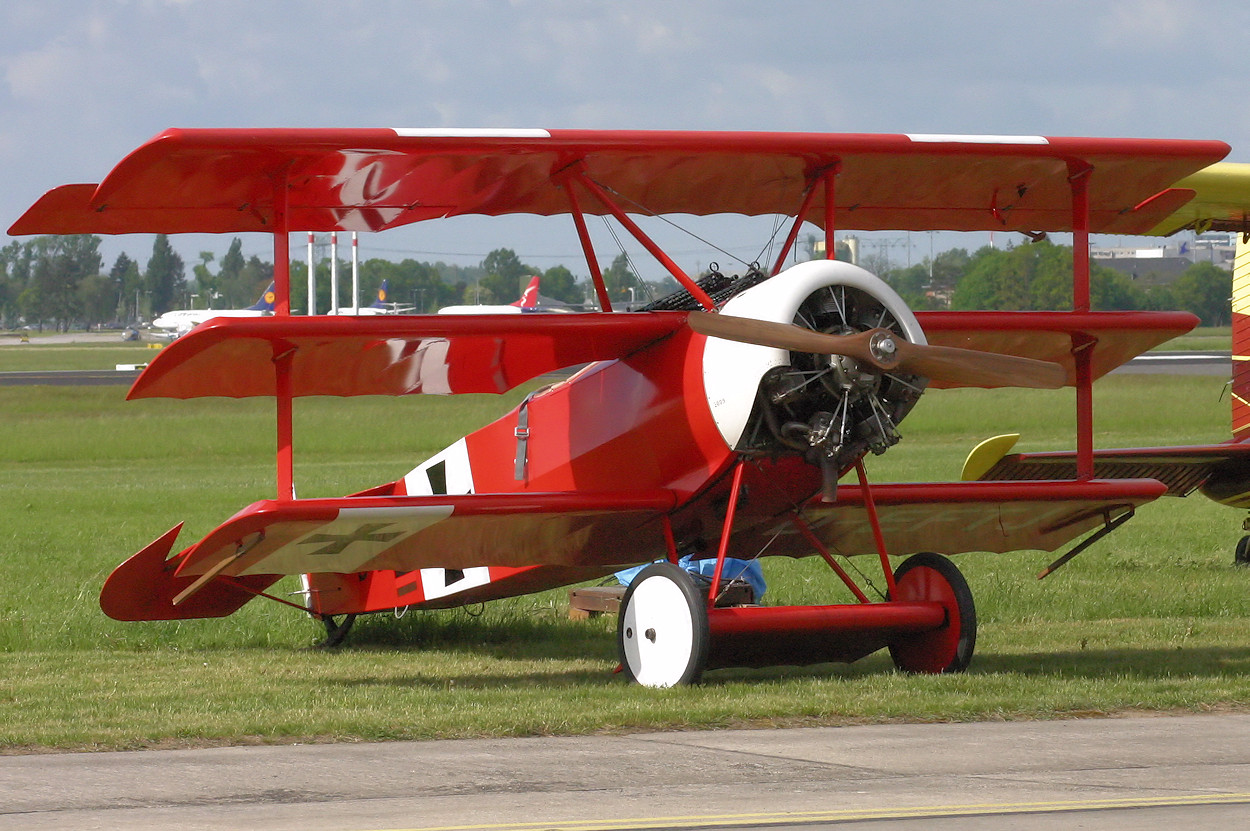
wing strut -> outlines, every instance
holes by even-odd
[[[291,385],[291,370],[295,348],[288,348],[279,353],[276,343],[274,358],[277,442],[276,463],[277,499],[282,500],[295,499],[293,448],[293,391]],[[285,169],[278,178],[275,187],[273,236],[274,240],[274,286],[276,294],[275,313],[281,317],[290,317],[290,263],[288,213],[289,188]]]
[[[790,230],[770,273],[770,276],[775,276],[782,270],[785,260],[793,248],[795,242],[802,225],[805,221],[821,178],[832,175],[828,170],[810,180],[799,209],[795,216]]]
[[[571,181],[565,180],[564,189],[569,200],[571,212],[586,261],[599,300],[600,308],[603,312],[612,312],[612,306],[587,227],[584,214]]]
[[[1103,514],[1104,526],[1093,533],[1042,570],[1037,576],[1038,580],[1044,579],[1093,544],[1121,526],[1135,515],[1135,507],[1129,504],[1124,513],[1113,519],[1110,512],[1115,508],[1107,508]]]
[[[864,507],[866,511],[872,532],[876,549],[882,566],[887,586],[891,597],[896,597],[897,591],[894,574],[890,566],[889,557],[875,504],[861,458],[855,462],[855,466],[864,502]]]
[[[643,232],[601,187],[580,170],[576,170],[572,175],[575,180],[583,185],[629,232],[706,310],[715,309],[715,303],[660,247]]]
[[[1073,232],[1073,309],[1077,313],[1091,310],[1089,242],[1090,218],[1089,183],[1094,168],[1087,163],[1069,162],[1069,182],[1072,194]],[[1074,337],[1073,350],[1076,370],[1077,480],[1091,480],[1094,475],[1093,455],[1092,374],[1093,343],[1080,342]]]
[[[825,197],[825,233],[826,259],[836,259],[836,249],[835,238],[836,222],[835,179],[841,169],[841,163],[837,162],[832,169],[825,171],[823,178]]]
[[[746,461],[739,459],[734,469],[729,499],[727,504],[722,533],[720,541],[713,575],[709,590],[708,602],[709,606],[714,606],[720,591],[720,585],[724,564],[727,557],[736,510],[742,488],[742,483]]]

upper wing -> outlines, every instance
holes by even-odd
[[[540,374],[579,364],[624,356],[683,327],[685,312],[541,316],[465,315],[336,317],[322,316],[219,318],[206,322],[161,350],[132,386],[129,398],[218,396],[237,397],[276,395],[274,360],[289,354],[292,396],[484,392],[501,393]]]
[[[836,223],[843,229],[1072,231],[1071,175],[1088,166],[1094,171],[1089,181],[1090,231],[1105,233],[1142,233],[1175,213],[1194,193],[1173,183],[1223,158],[1230,148],[1222,142],[1166,140],[977,136],[541,130],[259,129],[167,130],[129,155],[98,185],[68,185],[49,192],[12,226],[9,233],[271,232],[275,229],[375,231],[449,215],[568,214],[570,180],[581,175],[612,191],[621,203],[641,213],[795,215],[816,176],[836,167]],[[826,217],[825,188],[818,188],[811,201],[810,221],[822,226]],[[281,194],[286,210],[281,225],[275,194]],[[593,200],[583,200],[587,212],[603,211]]]

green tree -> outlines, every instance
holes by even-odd
[[[211,272],[210,265],[215,260],[215,254],[210,251],[200,251],[199,256],[201,261],[192,267],[192,271],[195,278],[197,293],[204,298],[205,308],[211,308],[213,299],[218,293],[218,275]]]
[[[140,296],[143,286],[142,277],[139,270],[138,263],[132,260],[123,252],[118,256],[109,272],[109,277],[118,285],[121,298],[120,302],[121,306],[120,314],[124,318],[137,321],[140,316]]]
[[[1231,318],[1230,298],[1232,291],[1232,274],[1207,261],[1189,267],[1172,285],[1172,294],[1177,307],[1196,314],[1203,325],[1210,326],[1228,325]]]
[[[77,287],[77,303],[82,318],[87,328],[116,318],[119,306],[119,283],[102,274],[93,274],[82,278]]]
[[[629,258],[624,252],[615,257],[608,269],[603,271],[603,278],[609,297],[613,301],[628,301],[630,297],[630,288],[637,289],[640,285],[640,281],[630,268]]]
[[[522,263],[517,254],[511,249],[504,248],[491,251],[483,261],[482,266],[485,272],[480,282],[481,303],[509,303],[519,297],[524,285],[525,280],[537,270]]]
[[[258,291],[264,287],[257,288],[251,285],[249,280],[243,273],[247,264],[242,254],[242,241],[235,237],[222,259],[216,279],[217,296],[213,297],[211,305],[221,308],[240,308],[254,302]]]
[[[152,253],[143,276],[144,289],[149,295],[150,307],[153,315],[165,312],[173,308],[178,298],[185,290],[185,269],[183,260],[171,246],[167,234],[158,234],[155,239]]]
[[[31,264],[29,285],[18,299],[25,307],[24,312],[40,321],[56,319],[58,328],[68,329],[70,322],[81,313],[79,285],[84,278],[99,273],[102,263],[98,250],[101,240],[97,235],[44,235],[28,242]]]
[[[966,275],[959,281],[952,298],[951,307],[957,309],[1026,310],[1059,310],[1072,308],[1073,299],[1072,248],[1044,241],[1003,250],[983,248],[971,258]],[[1135,309],[1146,305],[1145,295],[1118,272],[1096,264],[1091,264],[1091,306],[1096,309]]]
[[[18,311],[18,298],[28,282],[29,274],[29,252],[21,243],[16,240],[0,249],[0,325],[4,328],[14,328]]]
[[[556,265],[542,273],[541,294],[568,303],[581,303],[584,299],[584,290],[570,270],[562,265]]]

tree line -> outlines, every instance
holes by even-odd
[[[245,259],[240,238],[235,238],[219,261],[213,252],[203,251],[189,270],[165,234],[156,236],[146,265],[121,253],[106,272],[100,251],[101,237],[94,235],[41,236],[0,248],[0,328],[14,328],[21,324],[59,329],[88,328],[104,324],[125,325],[148,320],[174,308],[239,308],[252,304],[273,279],[274,265],[254,255]],[[492,250],[478,266],[373,258],[359,262],[360,304],[369,305],[383,281],[387,281],[390,301],[430,313],[443,306],[465,304],[507,304],[517,299],[531,275],[541,275],[542,295],[568,304],[582,304],[595,299],[587,278],[579,278],[562,264],[542,270],[526,263],[510,248]],[[677,287],[671,278],[648,285],[639,280],[626,255],[620,254],[603,274],[613,301],[626,301],[645,285],[644,294],[667,293]],[[290,266],[292,305],[298,310],[307,305],[308,263],[296,259]],[[323,257],[316,265],[317,311],[324,313],[331,308],[331,261]],[[338,259],[339,308],[352,306],[350,262]]]
[[[9,329],[21,324],[59,328],[133,324],[174,308],[238,308],[252,304],[273,278],[273,264],[255,256],[243,257],[241,240],[235,238],[219,262],[212,252],[202,252],[190,270],[164,234],[156,236],[147,264],[142,265],[122,252],[106,272],[97,235],[41,236],[0,248],[0,325]],[[1072,249],[1045,241],[1005,249],[985,247],[971,254],[962,248],[943,252],[914,266],[880,272],[913,309],[1070,309],[1072,301]],[[387,281],[390,300],[426,313],[447,305],[502,304],[514,301],[531,274],[542,275],[542,295],[570,304],[594,304],[595,296],[588,280],[559,265],[543,270],[527,264],[510,248],[492,250],[478,266],[372,258],[359,263],[360,303],[367,305],[382,282]],[[1091,300],[1095,310],[1180,309],[1196,313],[1204,325],[1227,325],[1230,319],[1231,274],[1210,263],[1194,264],[1169,285],[1140,286],[1121,273],[1094,262],[1091,266]],[[646,283],[637,276],[628,257],[622,252],[602,274],[614,305],[631,301],[644,303],[678,288],[672,277]],[[324,313],[331,307],[330,261],[324,258],[316,264],[317,310]],[[291,263],[292,305],[299,309],[306,304],[307,263],[297,260]],[[351,306],[350,263],[339,260],[339,307]]]
[[[1002,249],[985,246],[971,255],[964,249],[952,249],[914,266],[885,272],[885,278],[912,309],[1062,310],[1072,308],[1072,248],[1044,241]],[[1231,318],[1230,299],[1232,288],[1232,273],[1206,261],[1189,266],[1173,283],[1141,286],[1121,272],[1095,262],[1091,263],[1091,306],[1096,310],[1181,310],[1193,312],[1207,326],[1229,325]]]

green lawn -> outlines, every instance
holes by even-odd
[[[462,610],[375,616],[359,621],[346,649],[313,650],[320,626],[291,609],[258,600],[228,619],[148,624],[124,624],[104,617],[95,601],[102,581],[115,565],[180,520],[184,539],[198,538],[245,504],[273,494],[273,419],[269,400],[123,401],[125,387],[0,387],[5,439],[0,448],[0,582],[0,752],[55,748],[122,748],[250,741],[305,741],[566,733],[753,725],[1029,718],[1144,710],[1202,710],[1250,707],[1250,572],[1230,565],[1242,516],[1197,497],[1148,505],[1127,526],[1043,582],[1033,577],[1054,555],[1036,552],[958,557],[977,599],[980,628],[977,657],[963,677],[914,677],[893,672],[885,655],[848,666],[714,671],[699,688],[659,691],[632,687],[611,672],[615,663],[613,621],[569,622],[564,590]],[[302,496],[337,495],[399,477],[420,460],[517,401],[519,392],[504,397],[307,399],[296,402],[296,475]],[[903,424],[904,442],[868,464],[877,480],[955,479],[967,450],[990,434],[1020,431],[1023,450],[1068,447],[1073,420],[1071,391],[931,391]],[[1229,429],[1222,379],[1133,375],[1105,379],[1096,386],[1097,443],[1104,446],[1222,440]],[[822,562],[767,560],[771,603],[828,602],[836,595]]]

